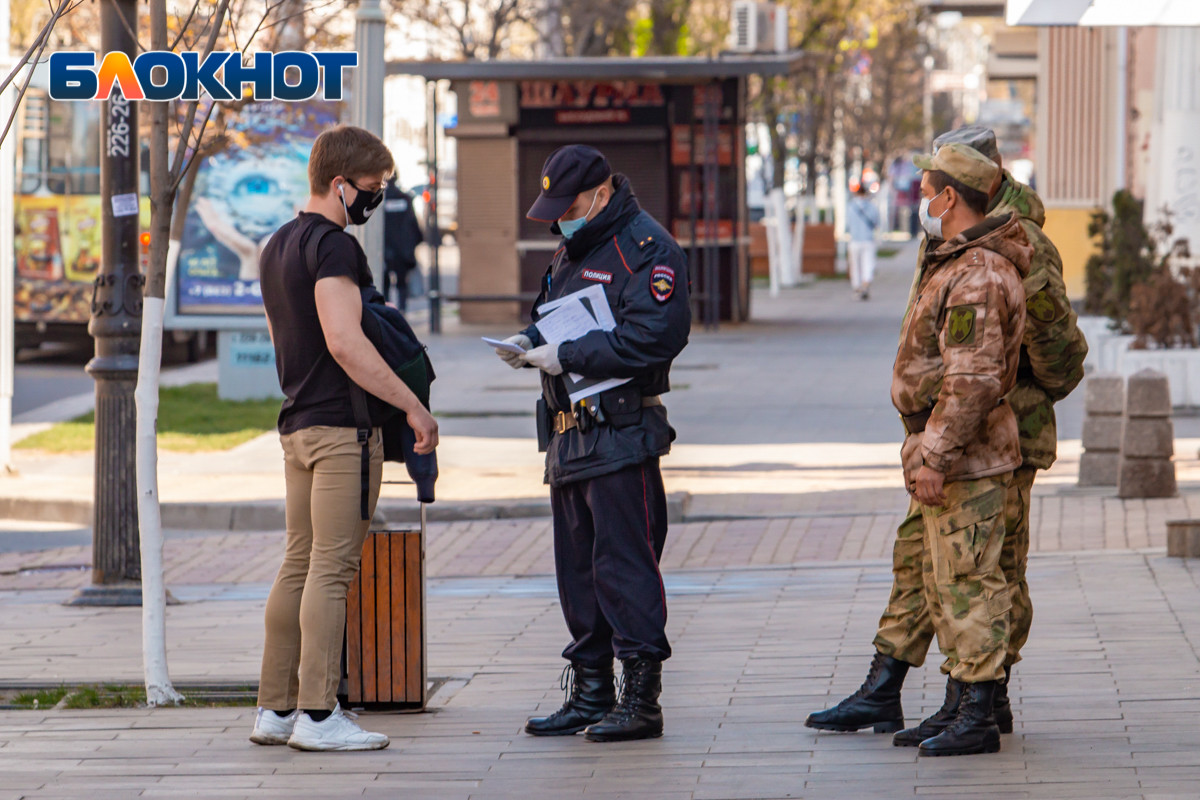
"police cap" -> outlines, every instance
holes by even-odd
[[[559,219],[570,207],[579,194],[597,187],[611,176],[612,171],[604,155],[594,148],[586,145],[574,144],[558,148],[546,160],[541,173],[541,192],[527,213],[527,218],[544,222],[553,222]]]

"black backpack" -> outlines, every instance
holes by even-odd
[[[436,452],[425,455],[414,453],[415,434],[401,410],[370,394],[350,380],[350,399],[354,414],[358,440],[362,447],[362,487],[360,503],[361,520],[368,520],[370,455],[369,438],[372,427],[381,427],[385,461],[403,462],[416,487],[418,501],[431,504],[435,498],[434,487],[438,474]],[[426,350],[400,311],[386,304],[385,300],[373,285],[361,288],[363,305],[362,326],[364,333],[399,378],[410,388],[425,407],[429,409],[430,387],[436,376]],[[318,249],[321,241],[328,232],[343,230],[331,222],[317,221],[309,232],[304,248],[304,262],[309,274],[315,278]]]

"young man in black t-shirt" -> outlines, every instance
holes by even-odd
[[[302,213],[275,232],[260,256],[261,289],[284,399],[278,422],[285,463],[287,540],[284,559],[267,601],[265,620],[266,633],[256,720],[251,740],[259,744],[286,744],[301,750],[371,750],[388,746],[388,736],[362,730],[337,704],[347,589],[358,567],[369,522],[361,519],[361,450],[350,400],[350,382],[404,411],[416,435],[416,453],[431,453],[438,441],[437,422],[393,371],[363,333],[361,288],[373,283],[366,257],[355,238],[341,230],[328,231],[328,225],[364,224],[383,198],[383,184],[394,168],[393,157],[380,139],[362,128],[340,126],[322,133],[314,144],[308,166],[311,195]],[[373,513],[380,489],[383,450],[379,428],[370,437],[369,512]],[[305,264],[305,249],[310,236],[322,233],[315,264]]]

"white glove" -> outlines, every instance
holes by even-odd
[[[500,358],[511,367],[515,369],[520,369],[524,367],[525,363],[522,359],[521,355],[497,348],[494,350]],[[502,340],[508,343],[517,345],[528,351],[532,348],[532,342],[530,338],[523,334],[517,334]]]
[[[555,376],[560,375],[563,370],[558,355],[558,344],[546,344],[527,351],[524,355],[519,357],[525,362],[541,369],[550,375]]]

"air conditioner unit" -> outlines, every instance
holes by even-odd
[[[783,4],[756,2],[752,0],[735,0],[732,9],[732,22],[729,46],[729,50],[736,53],[786,52],[788,48],[788,20],[787,9]]]

